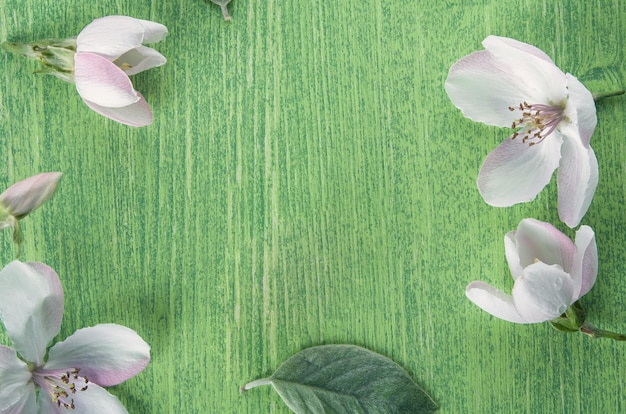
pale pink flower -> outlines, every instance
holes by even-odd
[[[503,207],[533,200],[549,182],[554,171],[558,166],[558,210],[560,219],[571,228],[577,226],[589,208],[598,182],[598,164],[589,140],[597,124],[595,103],[592,94],[572,75],[563,73],[545,53],[536,47],[508,38],[489,36],[483,41],[484,51],[477,51],[457,61],[450,70],[444,86],[452,102],[470,119],[490,125],[509,127],[517,130],[488,155],[481,168],[478,178],[478,188],[485,201],[492,206]]]
[[[581,226],[576,234],[575,243],[550,224],[531,219],[525,219],[520,222],[517,231],[510,231],[505,237],[505,252],[514,282],[511,296],[481,281],[474,281],[467,286],[466,296],[479,307],[496,317],[513,323],[538,323],[552,320],[559,317],[574,303],[589,291],[595,282],[598,269],[597,249],[593,230],[587,226]]]
[[[63,291],[59,278],[53,269],[42,263],[24,263],[14,260],[0,271],[0,316],[14,347],[0,346],[0,413],[59,413],[61,408],[75,409],[76,413],[89,414],[104,413],[111,414],[128,413],[121,402],[102,387],[119,384],[138,374],[146,367],[150,359],[150,346],[134,331],[118,324],[102,324],[78,330],[64,341],[57,343],[48,350],[47,361],[44,361],[48,344],[59,332],[63,314],[64,302]]]

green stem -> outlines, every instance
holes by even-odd
[[[220,5],[224,18],[226,21],[230,21],[231,19],[231,17],[229,13],[228,9],[226,5]]]
[[[609,92],[594,93],[593,96],[594,101],[597,102],[603,99],[610,97],[616,96],[623,95],[626,91],[622,89],[622,90],[611,91]]]
[[[608,338],[613,339],[617,341],[626,341],[626,335],[613,332],[597,328],[586,322],[581,326],[580,331],[594,338]]]
[[[267,385],[273,384],[270,378],[262,378],[264,379],[259,379],[251,382],[245,385],[240,388],[240,393],[242,393],[258,386]]]

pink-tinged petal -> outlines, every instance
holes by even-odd
[[[101,387],[89,381],[86,391],[78,391],[70,396],[69,400],[74,402],[74,409],[58,408],[56,403],[47,395],[39,395],[41,409],[40,413],[51,414],[69,413],[86,414],[127,414],[127,410],[117,398]],[[76,389],[81,389],[84,385],[81,383],[76,385]]]
[[[153,43],[161,40],[167,35],[167,28],[163,25],[150,21],[137,19],[125,16],[107,16],[93,21],[83,29],[77,38],[77,52],[81,53],[86,52],[90,52],[98,54],[107,58],[112,61],[130,50],[138,47],[145,43]]]
[[[48,172],[39,174],[20,181],[11,186],[0,195],[0,204],[12,215],[19,219],[25,216],[51,198],[55,192],[62,173],[58,172]]]
[[[453,104],[462,111],[463,115],[471,120],[501,127],[509,127],[518,115],[508,110],[508,106],[516,106],[521,102],[528,99],[528,93],[523,83],[516,81],[512,75],[495,60],[492,54],[486,51],[477,51],[459,60],[452,66],[445,82],[445,89]]]
[[[566,114],[569,119],[578,129],[578,136],[585,148],[589,148],[589,142],[597,124],[596,108],[593,96],[589,90],[574,76],[567,74],[568,87],[569,93],[569,98],[566,109]]]
[[[572,277],[577,285],[580,285],[580,289],[575,299],[578,299],[587,293],[593,286],[596,280],[598,269],[598,259],[595,235],[592,229],[588,226],[582,225],[576,233],[576,238],[575,240],[577,253],[572,272]]]
[[[512,293],[514,304],[520,315],[529,323],[539,323],[553,319],[563,314],[566,310],[575,300],[575,294],[576,288],[570,275],[557,265],[548,265],[540,261],[524,268],[524,275],[516,280]]]
[[[31,381],[31,374],[26,364],[18,358],[16,352],[12,349],[8,347],[0,345],[0,414],[33,413],[37,412],[34,385]]]
[[[511,231],[505,235],[504,241],[505,245],[505,254],[512,276],[514,280],[521,276],[523,273],[523,268],[521,264],[520,257],[517,244],[516,235],[516,231]]]
[[[143,46],[131,50],[118,58],[115,63],[124,70],[126,74],[130,76],[152,68],[164,65],[166,62],[166,58],[154,49]]]
[[[514,306],[512,297],[497,289],[483,282],[478,281],[474,281],[467,286],[466,291],[466,296],[475,304],[485,311],[498,318],[515,323],[526,323]]]
[[[556,264],[562,267],[565,272],[570,272],[575,259],[576,252],[576,248],[573,242],[564,234],[550,224],[529,218],[521,221],[516,232],[516,244],[519,251],[521,267],[525,267],[534,263],[538,260],[548,265]]]
[[[105,107],[111,107],[116,108],[128,106],[136,102],[140,99],[131,82],[127,74],[117,66],[101,56],[91,53],[76,53],[74,58],[75,62],[75,80],[77,91],[83,99]]]
[[[59,333],[63,312],[63,291],[59,278],[53,269],[42,263],[24,263],[17,261],[12,261],[0,271],[0,315],[8,334],[17,350],[25,360],[33,362],[38,365],[42,364],[47,345]]]
[[[123,124],[136,127],[140,127],[149,125],[153,123],[153,114],[149,105],[143,97],[138,93],[140,100],[132,105],[120,108],[109,108],[101,106],[87,100],[83,100],[87,106],[101,115]]]
[[[136,332],[129,328],[115,324],[100,324],[93,327],[80,329],[64,341],[56,344],[50,349],[47,363],[44,368],[51,369],[80,368],[80,374],[93,382],[102,386],[110,386],[118,384],[136,375],[146,367],[150,360],[150,347]]]
[[[494,36],[492,35],[487,37],[486,41],[489,45],[493,41],[497,41],[505,44],[506,45],[537,57],[544,60],[550,64],[555,65],[552,59],[544,52],[538,48],[534,46],[524,43],[514,39],[504,37]]]
[[[538,49],[528,45],[521,47],[521,43],[513,40],[489,35],[482,43],[486,50],[492,54],[497,62],[510,73],[517,82],[525,83],[526,95],[526,101],[531,104],[555,104],[564,100],[567,96],[567,79],[565,75],[548,57],[547,61],[544,56],[539,57]],[[510,105],[514,106],[522,101],[511,103]],[[529,53],[531,47],[534,53]]]
[[[532,146],[524,143],[518,138],[514,140],[510,137],[503,142],[487,156],[481,168],[478,178],[478,188],[485,201],[492,206],[501,207],[507,207],[519,203],[533,200],[537,195],[550,181],[552,174],[559,164],[560,150],[562,139],[560,135],[555,131],[540,143]]]
[[[558,187],[558,211],[560,219],[571,228],[578,225],[586,213],[593,199],[598,182],[598,163],[592,147],[585,147],[577,136],[571,137],[578,132],[573,126],[569,126],[564,132],[564,140],[561,150],[561,159],[557,175]]]

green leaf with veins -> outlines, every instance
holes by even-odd
[[[434,413],[439,407],[429,395],[409,377],[401,367],[391,360],[381,355],[355,345],[326,345],[306,349],[296,354],[283,363],[271,377],[250,382],[241,388],[242,393],[257,386],[271,384],[289,408],[298,414],[404,414]]]

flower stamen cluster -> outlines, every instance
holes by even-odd
[[[32,380],[38,385],[51,397],[53,403],[59,407],[63,407],[67,409],[75,409],[74,399],[70,397],[78,392],[83,392],[88,390],[88,385],[89,381],[87,376],[79,376],[80,368],[76,368],[71,370],[50,370],[38,368],[33,372]]]
[[[522,136],[522,143],[532,146],[542,142],[548,136],[553,133],[559,124],[564,118],[564,108],[557,106],[542,104],[529,104],[525,101],[516,107],[508,106],[510,112],[521,111],[521,117],[512,121],[511,129],[522,128],[512,135],[510,139],[514,140],[518,137]]]

